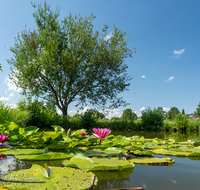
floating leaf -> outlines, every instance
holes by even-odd
[[[73,157],[74,154],[71,153],[69,154],[49,152],[45,154],[35,155],[16,155],[15,158],[22,160],[56,160],[65,159]]]
[[[73,168],[57,167],[48,167],[49,172],[47,172],[47,170],[41,166],[37,165],[33,165],[30,169],[26,170],[15,171],[8,174],[4,176],[2,176],[3,181],[0,181],[0,186],[8,188],[11,190],[22,189],[27,190],[42,189],[40,190],[47,189],[55,190],[68,189],[87,189],[90,187],[92,178],[95,175],[92,173],[74,169]],[[95,183],[96,185],[97,183],[97,179]],[[50,175],[49,177],[47,176]]]
[[[107,170],[119,170],[133,168],[134,166],[135,165],[127,161],[121,160],[120,160],[117,158],[110,158],[112,159],[104,158],[100,158],[92,157],[94,158],[89,158],[83,155],[79,154],[77,154],[68,161],[69,160],[64,160],[63,163],[64,166],[71,167],[75,167],[81,169],[85,171],[90,171]]]

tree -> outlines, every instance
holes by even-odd
[[[117,96],[121,92],[125,91],[130,84],[129,82],[131,79],[126,70],[128,67],[124,62],[127,57],[131,57],[132,51],[127,46],[128,38],[125,38],[126,33],[122,33],[114,24],[114,30],[111,37],[107,39],[107,32],[108,26],[104,24],[101,35],[98,31],[93,31],[93,26],[92,22],[96,16],[92,15],[84,18],[79,15],[74,17],[71,14],[59,23],[59,11],[57,8],[55,13],[50,10],[50,6],[44,2],[44,9],[40,3],[36,12],[34,12],[33,16],[37,25],[37,29],[32,31],[23,30],[17,37],[14,46],[9,49],[14,54],[14,58],[9,59],[8,62],[11,66],[10,78],[16,85],[22,89],[22,94],[34,96],[47,100],[51,100],[61,110],[63,115],[67,116],[68,107],[72,102],[76,101],[78,106],[82,108],[88,104],[99,105],[104,109],[115,108],[121,105],[128,105],[122,98]],[[34,3],[34,8],[37,7]]]
[[[181,115],[185,115],[185,110],[183,108],[181,113],[183,114]]]
[[[152,111],[150,108],[149,108],[142,112],[141,120],[142,118],[142,125],[145,130],[150,131],[155,131],[161,129],[159,128],[163,126],[163,119],[164,121],[163,116],[161,110],[159,109],[154,108]]]
[[[174,120],[175,118],[180,112],[178,109],[179,108],[173,107],[167,112],[166,117],[166,119],[170,120]]]
[[[97,110],[91,109],[89,109],[88,112],[91,112],[94,119],[95,117],[96,121],[97,119],[101,119],[105,118],[105,115]]]
[[[163,109],[162,107],[159,107],[156,109],[160,110],[163,116],[163,119],[165,117],[166,113]]]
[[[196,115],[200,116],[200,101],[198,105],[197,104],[198,107],[196,109],[196,113],[193,114]]]
[[[131,109],[128,109],[124,110],[122,114],[121,119],[126,120],[137,120],[137,116]]]
[[[0,63],[0,71],[2,71],[2,68]]]

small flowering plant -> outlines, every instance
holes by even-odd
[[[6,156],[5,155],[1,155],[0,153],[0,161],[7,159],[6,158]]]
[[[10,146],[3,144],[8,138],[9,136],[4,135],[6,134],[0,134],[0,147],[6,148],[10,148]]]
[[[80,134],[80,136],[84,136],[87,135],[87,132],[84,132]]]
[[[111,132],[111,130],[107,128],[100,128],[102,129],[98,128],[93,128],[94,133],[93,134],[95,137],[100,139],[100,141],[99,146],[101,143],[102,139],[106,139],[106,138]]]

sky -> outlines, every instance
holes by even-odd
[[[84,0],[46,0],[47,4],[51,5],[52,11],[55,11],[56,7],[60,7],[60,13],[59,20],[63,20],[71,13],[73,16],[80,13],[82,17],[89,16],[92,12],[96,17],[93,22],[95,30],[101,31],[104,24],[109,25],[108,36],[113,30],[113,23],[129,37],[128,46],[131,50],[135,46],[137,47],[136,51],[131,58],[127,58],[125,62],[128,66],[127,72],[133,78],[130,82],[129,90],[119,94],[130,105],[113,110],[107,117],[115,116],[119,117],[125,109],[129,108],[139,115],[144,110],[150,107],[151,109],[161,107],[167,112],[171,107],[176,107],[181,111],[183,108],[187,114],[194,113],[200,101],[200,89],[198,83],[200,80],[200,53],[199,55],[200,47],[200,27],[199,23],[200,17],[200,0],[195,0],[191,1],[185,0],[122,0],[110,0],[104,1]],[[6,60],[14,57],[9,48],[14,46],[15,38],[25,28],[33,30],[36,26],[33,16],[34,9],[29,0],[17,0],[19,1],[9,0],[4,1],[0,0],[0,22],[1,26],[0,35],[0,62],[2,66],[3,72],[0,71],[0,100],[7,101],[8,104],[14,105],[21,99],[20,90],[7,79],[10,72],[10,66]],[[72,102],[69,107],[69,114],[74,114],[78,110]],[[45,0],[34,0],[37,5]],[[83,110],[79,110],[80,112],[93,107],[89,106]]]

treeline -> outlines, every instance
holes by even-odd
[[[36,126],[42,129],[50,129],[52,125],[59,125],[65,128],[80,129],[80,128],[91,129],[95,127],[104,128],[110,128],[116,130],[131,130],[158,131],[162,130],[167,131],[199,131],[200,127],[199,119],[190,119],[189,115],[185,114],[183,109],[181,113],[176,107],[172,107],[167,113],[160,107],[152,109],[149,108],[143,111],[140,118],[130,109],[124,110],[120,118],[116,117],[109,119],[105,117],[105,114],[93,109],[87,110],[85,113],[81,114],[76,113],[75,115],[71,116],[64,117],[56,112],[56,108],[53,104],[48,102],[46,103],[38,101],[38,99],[32,101],[31,98],[20,100],[15,108],[13,108],[4,102],[0,100],[0,124],[4,124],[6,121],[13,122],[17,124],[22,127],[31,126]],[[198,113],[198,107],[197,110]]]

